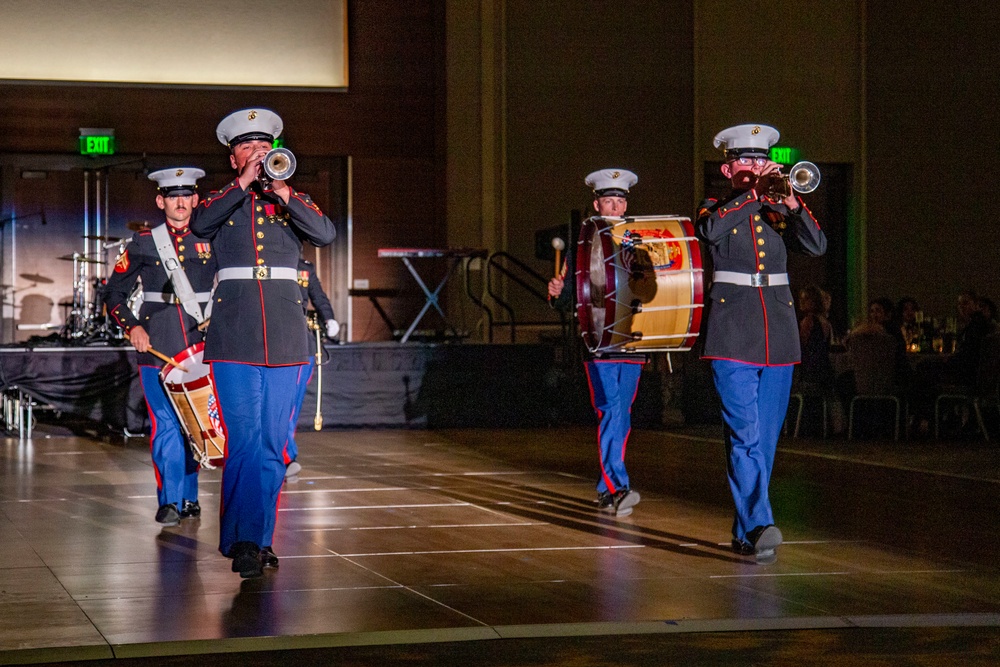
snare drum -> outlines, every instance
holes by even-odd
[[[690,218],[670,216],[642,216],[625,218],[591,217],[582,224],[576,254],[577,313],[584,341],[591,352],[598,355],[614,352],[630,352],[685,351],[690,349],[699,335],[703,308],[703,272],[700,250]]]
[[[160,377],[172,405],[186,434],[194,457],[203,467],[211,469],[225,457],[225,439],[221,421],[218,398],[208,365],[203,362],[204,343],[200,342],[185,349],[172,358],[177,363],[185,367],[187,372],[168,364],[160,371]]]

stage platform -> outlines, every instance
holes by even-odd
[[[566,358],[561,345],[533,344],[505,345],[406,343],[326,344],[323,355],[321,412],[325,428],[364,427],[507,427],[539,426],[590,419],[590,408],[580,364]],[[20,390],[40,405],[100,425],[104,433],[148,433],[148,418],[136,367],[136,353],[132,347],[36,345],[0,347],[0,391]],[[313,428],[320,379],[314,371],[301,412],[299,428]],[[643,423],[660,420],[659,390],[647,390],[637,408],[637,419]],[[646,385],[659,385],[659,378],[646,381]]]
[[[631,516],[617,519],[595,511],[595,446],[592,428],[345,430],[300,433],[302,474],[283,488],[275,544],[281,568],[243,582],[217,550],[220,471],[204,471],[201,477],[202,518],[164,529],[153,521],[156,502],[147,442],[132,440],[123,444],[72,436],[53,428],[37,430],[32,441],[4,440],[0,476],[0,663],[92,660],[99,664],[381,664],[492,665],[841,664],[994,664],[1000,647],[1000,582],[995,551],[1000,492],[996,449],[981,443],[907,443],[783,440],[771,486],[775,510],[786,539],[776,564],[762,567],[729,551],[730,508],[719,429],[635,430],[629,445],[629,470],[642,501]]]

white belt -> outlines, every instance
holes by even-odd
[[[151,303],[179,304],[181,302],[175,294],[161,293],[154,293],[144,292],[142,297],[144,302]],[[195,293],[196,300],[200,303],[206,303],[211,300],[211,292]]]
[[[298,272],[296,268],[288,267],[278,267],[257,266],[253,267],[231,267],[219,269],[217,273],[217,277],[218,281],[233,280],[298,280]]]
[[[789,285],[788,273],[770,274],[757,273],[753,274],[725,271],[716,271],[713,275],[713,282],[729,283],[743,286],[754,287],[761,287]]]

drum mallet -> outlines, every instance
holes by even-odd
[[[565,248],[565,242],[560,237],[554,237],[551,242],[552,246],[555,251],[555,276],[558,277],[561,275],[562,266],[561,257],[561,253]]]

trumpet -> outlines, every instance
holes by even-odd
[[[295,156],[291,151],[286,148],[274,148],[267,153],[261,163],[261,169],[262,173],[259,178],[262,184],[267,185],[276,180],[286,180],[294,174],[297,165]]]
[[[812,192],[817,189],[821,179],[820,171],[816,165],[807,161],[800,161],[791,167],[789,174],[779,173],[772,175],[768,196],[775,198],[784,198],[791,196],[793,192],[803,194]]]

